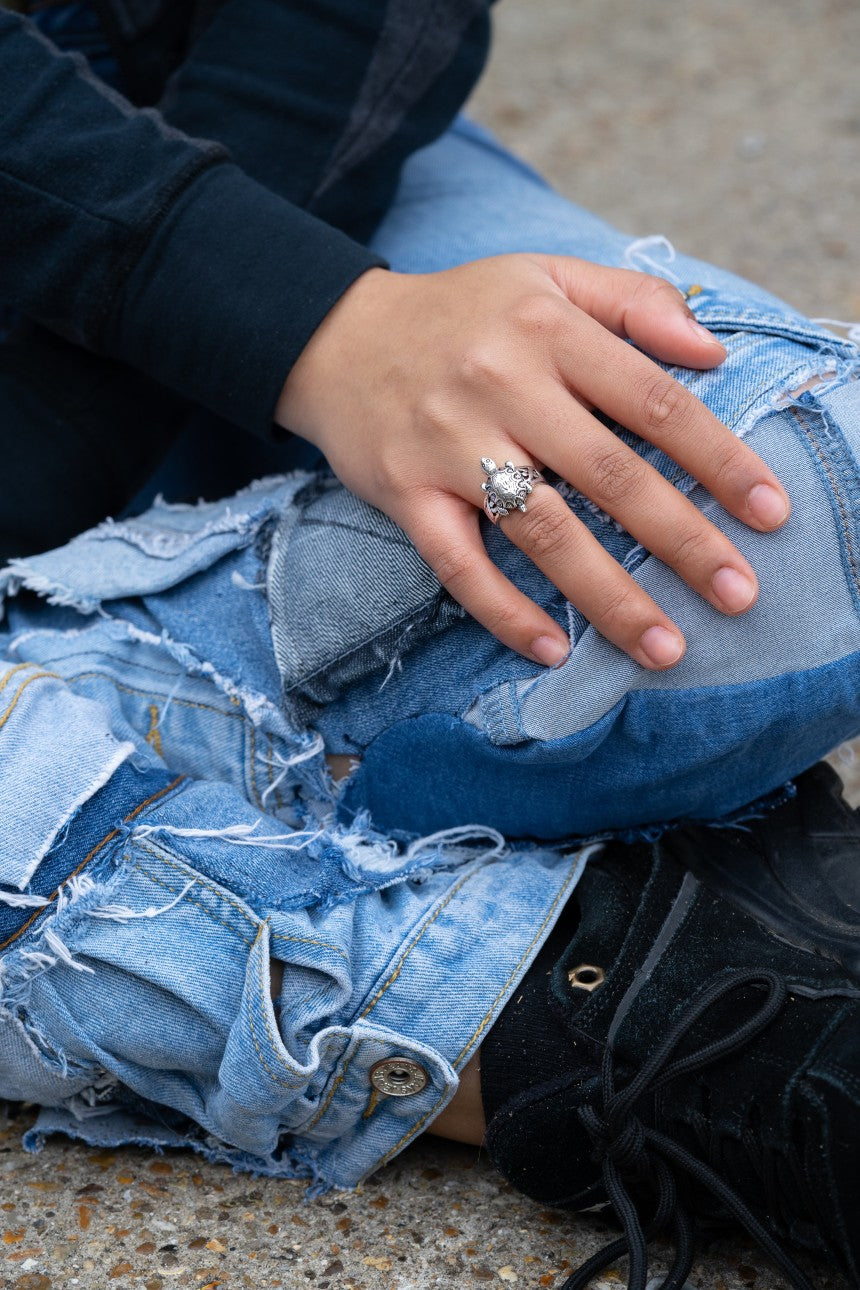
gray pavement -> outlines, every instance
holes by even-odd
[[[679,246],[753,277],[814,315],[860,319],[860,76],[860,9],[854,0],[638,0],[507,0],[499,6],[497,45],[491,69],[475,101],[475,112],[552,178],[563,191],[635,234],[664,233]],[[358,1193],[304,1201],[302,1185],[238,1176],[183,1154],[162,1157],[131,1149],[104,1154],[56,1139],[37,1157],[22,1153],[19,1134],[30,1118],[25,1110],[0,1129],[0,1285],[6,1290],[107,1290],[117,1288],[309,1287],[313,1290],[450,1290],[471,1287],[559,1287],[569,1269],[603,1242],[607,1231],[599,1222],[543,1209],[516,1196],[496,1177],[480,1152],[425,1140],[396,1160]],[[691,1284],[702,1290],[785,1290],[787,1285],[751,1247],[738,1238],[713,1247],[699,1259]],[[840,1279],[823,1267],[813,1275],[819,1290],[838,1290]],[[601,1290],[624,1286],[623,1264],[594,1284]]]

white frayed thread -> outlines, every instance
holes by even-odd
[[[817,325],[846,331],[847,339],[856,344],[860,344],[860,322],[853,322],[824,318],[814,318],[810,321]]]
[[[27,893],[13,892],[0,890],[0,902],[13,908],[42,908],[51,902],[49,898]]]
[[[82,872],[71,876],[59,887],[57,895],[57,914],[61,913],[69,906],[96,889],[96,884],[89,874]]]
[[[636,566],[647,553],[642,544],[638,543],[629,550],[620,565],[624,571],[629,572]]]
[[[231,575],[231,583],[242,590],[249,591],[265,591],[266,587],[265,581],[257,583],[252,583],[245,578],[238,570],[234,570]]]
[[[677,257],[675,249],[669,240],[663,235],[653,235],[634,240],[624,251],[624,261],[628,268],[638,272],[648,271],[669,280],[677,286],[681,280],[677,275],[667,268],[667,264],[673,263]],[[647,252],[659,248],[666,252],[666,261],[656,260]]]
[[[46,928],[44,932],[44,939],[46,944],[56,957],[56,961],[60,961],[77,971],[91,974],[95,974],[94,969],[75,960],[71,952],[59,936],[51,928]]]
[[[255,833],[262,821],[257,820],[254,824],[234,824],[221,829],[197,829],[166,825],[140,825],[131,832],[132,841],[142,838],[163,835],[187,838],[210,838],[223,840],[232,845],[247,846],[266,849],[283,849],[302,850],[323,835],[323,830],[294,832],[289,834],[260,836]]]
[[[290,770],[299,765],[310,760],[324,751],[324,740],[317,731],[310,743],[288,757],[284,757],[277,752],[273,752],[271,759],[275,764],[281,768],[278,774],[261,794],[260,803],[265,809],[269,797],[280,788]],[[268,765],[267,759],[261,759]]]
[[[188,893],[196,884],[196,878],[190,880],[175,898],[166,905],[159,907],[151,906],[142,911],[133,911],[128,906],[112,905],[104,905],[88,911],[91,917],[124,923],[137,918],[153,918],[166,913],[172,909],[184,899]]]
[[[565,607],[567,619],[568,636],[571,652],[576,644],[576,634],[579,624],[579,616],[573,605],[569,601],[565,601]]]
[[[414,629],[415,624],[409,624],[405,628],[400,637],[395,648],[395,652],[392,658],[385,676],[376,693],[381,693],[386,687],[395,674],[402,673],[403,668],[402,659],[402,651],[406,638]]]
[[[481,852],[480,859],[487,861],[503,854],[507,848],[504,836],[495,829],[482,825],[472,824],[441,830],[415,840],[408,847],[405,854],[407,860],[411,859],[425,851],[434,850],[441,850],[448,846],[458,847],[467,842],[482,840],[492,841],[495,845],[490,849]]]

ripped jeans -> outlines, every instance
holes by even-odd
[[[723,528],[758,570],[760,601],[740,619],[720,616],[612,522],[562,485],[567,502],[681,626],[689,643],[685,660],[667,673],[645,672],[594,632],[496,527],[485,534],[493,559],[571,633],[570,658],[549,672],[506,650],[451,602],[395,524],[345,491],[324,468],[268,479],[225,501],[185,507],[160,503],[137,518],[107,523],[56,551],[18,562],[0,576],[5,612],[0,643],[0,1095],[42,1104],[28,1146],[59,1130],[97,1144],[181,1145],[260,1173],[308,1178],[314,1187],[352,1186],[399,1151],[449,1103],[463,1069],[536,954],[600,836],[648,834],[684,817],[729,822],[860,728],[858,630],[860,594],[860,355],[857,348],[740,279],[677,255],[661,238],[632,241],[559,197],[479,130],[463,123],[412,160],[376,243],[396,268],[424,271],[495,252],[536,249],[659,271],[677,284],[729,353],[713,372],[673,372],[776,469],[793,498],[787,528],[766,536],[744,528],[657,450],[625,436]],[[355,754],[361,765],[339,786],[328,776],[324,753]],[[270,962],[283,964],[281,995],[272,999]]]

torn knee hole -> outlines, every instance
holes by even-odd
[[[326,762],[332,779],[337,782],[349,776],[360,765],[360,759],[350,754],[326,754]]]
[[[798,397],[803,393],[818,388],[832,380],[835,375],[835,371],[830,371],[821,374],[817,374],[811,377],[802,384],[788,392],[788,398],[794,398]]]

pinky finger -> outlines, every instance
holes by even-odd
[[[479,510],[462,499],[449,495],[434,502],[431,522],[407,530],[411,539],[449,594],[502,643],[528,658],[547,666],[557,665],[567,657],[570,647],[567,635],[550,616],[516,587],[493,563],[486,552],[479,528]]]

